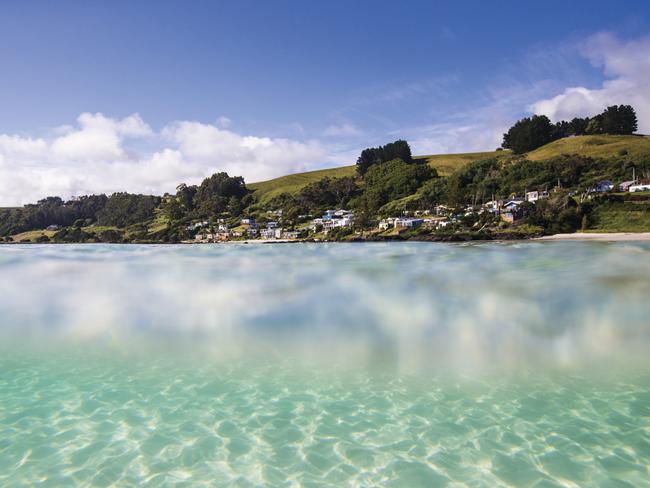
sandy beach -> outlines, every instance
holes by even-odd
[[[650,241],[650,232],[640,233],[633,233],[623,232],[621,233],[584,233],[556,234],[535,239],[537,240],[578,240],[601,241],[617,242],[620,241]]]

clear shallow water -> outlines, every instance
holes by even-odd
[[[510,486],[649,486],[650,470],[650,248],[649,244],[549,243],[454,245],[418,243],[353,245],[192,246],[2,246],[0,254],[0,486],[45,485],[213,485]]]

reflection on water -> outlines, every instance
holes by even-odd
[[[4,339],[29,337],[37,343],[101,343],[117,349],[187,346],[219,358],[289,355],[302,359],[365,364],[381,360],[404,370],[447,367],[473,370],[496,366],[517,369],[531,364],[561,367],[643,358],[650,342],[649,302],[650,290],[650,248],[647,244],[551,243],[452,245],[418,243],[398,244],[349,245],[83,246],[6,246],[1,249],[0,314]]]
[[[102,485],[233,484],[238,486],[285,485],[439,486],[456,482],[477,486],[599,486],[616,483],[642,487],[650,477],[650,358],[650,245],[643,243],[610,244],[573,242],[460,245],[418,243],[174,246],[1,246],[0,260],[0,484]]]

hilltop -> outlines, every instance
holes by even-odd
[[[549,159],[563,155],[570,155],[574,154],[594,158],[610,158],[624,155],[632,159],[650,156],[650,136],[622,135],[583,135],[558,139],[530,152],[520,156],[532,161],[539,161]],[[296,194],[304,187],[325,177],[337,178],[355,175],[356,169],[355,165],[351,165],[293,174],[283,176],[266,181],[251,183],[247,185],[261,201],[265,202],[283,193]],[[516,158],[509,150],[495,151],[414,156],[414,159],[426,160],[430,167],[435,168],[440,176],[447,176],[469,163],[485,159],[496,158],[504,160]]]

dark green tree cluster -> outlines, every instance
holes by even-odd
[[[219,214],[228,213],[235,216],[240,215],[244,208],[252,203],[252,197],[241,176],[231,177],[226,172],[221,172],[204,179],[200,186],[182,184],[177,187],[176,195],[167,195],[163,198],[162,211],[172,220],[179,220],[185,218],[209,218]]]
[[[409,144],[404,140],[397,140],[397,141],[375,148],[368,148],[363,150],[357,161],[357,171],[359,175],[365,175],[371,166],[394,160],[399,159],[406,163],[412,163],[413,160]]]
[[[297,197],[297,202],[301,207],[310,212],[332,208],[344,208],[348,206],[350,201],[359,193],[359,188],[354,179],[350,177],[336,178],[330,178],[326,177],[318,181],[305,186],[299,193]]]
[[[154,213],[161,200],[160,197],[148,195],[135,194],[131,194],[124,192],[119,192],[113,194],[108,198],[104,207],[97,215],[97,224],[104,226],[108,226],[125,227],[133,224],[150,220],[154,217]]]
[[[226,172],[219,172],[203,180],[194,197],[194,216],[202,218],[207,218],[220,213],[229,212],[236,215],[241,213],[243,207],[241,201],[249,192],[246,187],[244,180],[241,176],[231,177]]]
[[[108,199],[105,195],[89,195],[64,202],[60,197],[48,197],[39,201],[35,204],[30,204],[20,207],[0,210],[0,235],[9,235],[36,229],[43,229],[50,225],[65,226],[73,225],[77,221],[81,220],[90,223],[96,221],[98,215],[104,208]]]
[[[358,204],[361,209],[371,215],[376,214],[379,209],[388,202],[414,194],[425,182],[437,177],[437,171],[424,162],[410,164],[400,159],[396,159],[385,163],[373,166],[365,173],[363,194]]]
[[[614,105],[606,108],[602,113],[590,118],[575,118],[570,121],[560,121],[555,124],[551,123],[548,117],[535,115],[519,120],[504,134],[502,148],[511,149],[514,153],[519,154],[533,150],[557,139],[574,135],[596,134],[629,135],[634,133],[637,129],[637,118],[634,108],[629,105]]]
[[[591,119],[586,133],[591,134],[601,134],[624,135],[633,134],[637,129],[637,119],[635,111],[631,105],[614,105],[608,107],[604,112]]]
[[[517,154],[528,152],[544,145],[552,141],[554,136],[554,128],[549,119],[543,115],[532,115],[534,116],[524,118],[516,122],[503,137],[503,148],[510,149]]]
[[[565,192],[559,192],[548,199],[540,200],[534,205],[529,205],[527,210],[526,223],[544,228],[547,234],[570,233],[577,231],[580,227],[585,213],[581,207]]]

